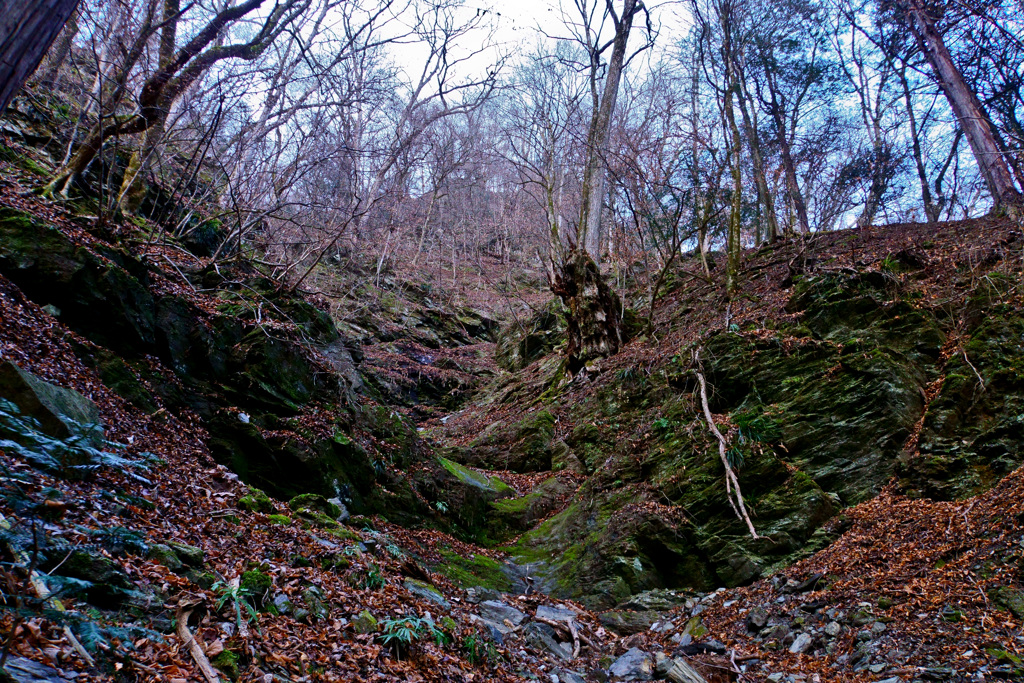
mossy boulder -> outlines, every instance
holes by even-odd
[[[525,319],[512,321],[499,331],[496,341],[495,358],[499,367],[509,371],[518,371],[537,359],[552,352],[557,345],[565,341],[566,325],[562,304],[558,299],[553,299]]]
[[[297,512],[306,510],[326,515],[330,520],[335,520],[343,515],[340,507],[320,495],[312,493],[306,493],[293,497],[288,504],[292,510]]]
[[[273,513],[274,509],[273,501],[261,489],[250,487],[247,493],[238,500],[237,507],[241,510],[268,514]]]
[[[513,587],[513,583],[502,563],[488,556],[481,554],[474,554],[469,557],[463,557],[450,551],[441,551],[441,561],[434,566],[434,570],[446,576],[462,588],[481,587],[499,591],[510,591]]]
[[[243,573],[240,579],[240,590],[251,596],[258,607],[263,607],[270,604],[270,594],[273,588],[273,580],[270,575],[257,569],[251,569]]]

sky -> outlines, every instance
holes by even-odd
[[[547,40],[546,36],[564,36],[568,34],[563,22],[563,12],[559,9],[561,1],[564,5],[566,13],[571,19],[576,11],[572,0],[466,0],[465,10],[470,16],[474,11],[487,12],[487,28],[494,31],[494,39],[501,49],[514,55],[530,50],[540,41]],[[681,3],[670,0],[656,1],[646,3],[653,8],[652,14],[661,31],[654,52],[670,49],[685,29],[686,17]],[[421,52],[412,46],[402,46],[392,50],[394,61],[412,72],[422,59]],[[496,55],[494,52],[476,57],[468,66],[466,76],[481,76],[494,62]],[[475,50],[484,36],[480,33],[467,40],[465,45],[459,46],[464,50]],[[616,0],[616,5],[621,5],[621,0]]]

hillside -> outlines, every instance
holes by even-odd
[[[314,292],[290,292],[244,257],[215,263],[195,245],[165,238],[155,224],[102,216],[88,199],[54,203],[38,196],[42,158],[23,139],[5,145],[0,178],[0,361],[5,577],[8,672],[17,680],[352,680],[469,681],[650,679],[794,681],[977,680],[1021,677],[1022,554],[1024,331],[1021,227],[1007,219],[885,226],[782,241],[745,254],[738,297],[725,298],[718,268],[708,278],[692,253],[673,270],[649,336],[639,329],[623,350],[570,379],[563,373],[563,313],[533,277],[513,296],[480,286],[476,295],[427,287],[408,271],[373,286],[365,266],[319,270]],[[725,437],[758,539],[730,509],[716,443],[700,404],[698,372],[706,381],[715,424]],[[643,311],[643,286],[626,281],[627,304]],[[62,608],[38,593],[45,583]]]

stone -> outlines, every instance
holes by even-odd
[[[800,633],[795,639],[789,649],[790,653],[797,654],[801,654],[810,649],[813,643],[813,637],[807,633]]]
[[[746,618],[746,626],[749,631],[758,632],[764,628],[768,621],[768,614],[764,609],[758,608],[753,608],[748,614]]]
[[[177,572],[182,569],[184,565],[170,546],[163,544],[156,544],[151,546],[147,555],[147,559],[153,560],[173,571]]]
[[[647,631],[658,619],[658,613],[651,611],[636,612],[628,611],[609,611],[599,614],[599,621],[608,629],[620,635],[631,635]]]
[[[654,660],[649,654],[638,648],[632,648],[623,655],[614,661],[609,669],[609,673],[615,678],[628,681],[646,681],[653,680],[654,666]]]
[[[878,681],[876,683],[903,683],[899,677],[892,677]]]
[[[438,590],[430,584],[414,579],[407,579],[403,584],[406,589],[416,597],[435,603],[445,609],[450,609],[450,604]]]
[[[65,672],[23,657],[11,655],[5,664],[4,669],[16,683],[63,683],[70,680],[74,680],[74,677],[68,676]]]
[[[346,522],[351,518],[351,514],[341,499],[337,497],[328,498],[328,503],[336,506],[339,511],[339,515],[335,519],[342,523]]]
[[[105,441],[98,408],[92,401],[76,391],[45,382],[35,375],[22,369],[11,361],[0,363],[0,397],[15,404],[22,415],[34,418],[44,434],[62,440],[74,436],[83,436],[87,444],[93,448],[102,448]]]
[[[576,672],[563,669],[557,669],[555,672],[559,679],[560,683],[586,683],[584,676]]]
[[[175,553],[180,561],[193,568],[202,568],[205,561],[204,551],[197,547],[182,543],[174,542],[169,542],[168,545]]]
[[[766,679],[771,683],[779,683],[785,678],[785,674],[780,672],[776,672],[769,675]]]
[[[997,606],[1009,611],[1019,619],[1024,620],[1024,591],[1008,586],[1003,586],[992,591],[992,595]]]
[[[502,597],[500,592],[491,588],[477,586],[466,589],[466,602],[473,604],[477,604],[484,601],[489,601],[498,600]]]
[[[337,520],[342,514],[341,508],[318,494],[307,493],[296,496],[289,501],[288,505],[294,511],[309,510],[321,513],[329,517],[333,520]]]
[[[292,604],[288,597],[284,594],[279,594],[273,599],[272,603],[280,615],[289,615],[292,611]]]
[[[885,632],[887,627],[885,623],[879,621],[873,623],[871,627],[871,631],[872,635],[876,636],[881,634]]]
[[[352,620],[353,629],[360,634],[369,634],[376,633],[378,626],[378,621],[369,611],[364,609]]]
[[[479,613],[482,618],[500,624],[507,621],[514,627],[519,625],[526,619],[527,615],[521,611],[500,601],[488,600],[479,604]]]
[[[839,636],[842,631],[842,627],[838,622],[832,621],[827,624],[824,628],[824,632],[830,637],[834,638]]]
[[[540,619],[545,619],[553,621],[563,621],[567,622],[573,620],[577,615],[572,609],[557,607],[552,607],[544,605],[539,605],[536,611],[536,617]]]
[[[524,633],[527,643],[534,648],[550,655],[559,661],[568,662],[571,658],[571,653],[567,652],[549,633],[550,627],[544,629],[542,624],[531,622],[524,627]]]
[[[668,611],[687,602],[688,596],[685,592],[665,589],[654,589],[635,594],[620,605],[620,609],[635,611]]]

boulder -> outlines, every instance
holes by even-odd
[[[0,363],[0,397],[15,404],[22,415],[34,418],[39,424],[40,432],[61,440],[76,436],[84,437],[88,445],[94,448],[101,448],[104,442],[99,410],[93,402],[76,391],[51,384],[24,370],[11,361]]]
[[[414,579],[409,578],[403,584],[406,589],[416,597],[435,603],[445,609],[450,609],[450,604],[444,597],[437,588],[430,584]]]
[[[535,622],[531,622],[524,627],[524,634],[527,642],[530,646],[547,654],[560,661],[565,662],[571,660],[571,653],[566,651],[550,634],[550,627],[544,628],[544,625]]]
[[[480,616],[486,620],[501,624],[507,621],[513,626],[517,626],[525,620],[527,615],[521,611],[500,601],[489,600],[480,603],[479,608]]]
[[[653,680],[654,674],[654,659],[647,653],[637,648],[632,648],[612,663],[609,672],[614,678],[627,681],[646,681]]]

